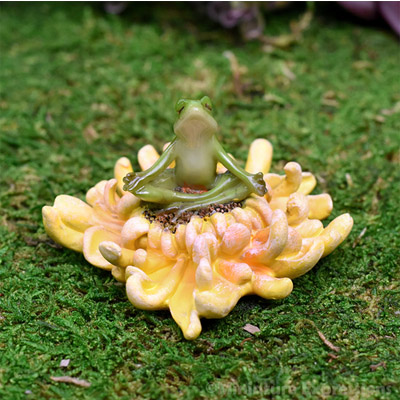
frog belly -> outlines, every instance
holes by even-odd
[[[178,186],[188,186],[190,187],[203,186],[208,189],[214,183],[216,175],[216,164],[211,160],[205,160],[198,154],[193,153],[190,157],[185,157],[185,159],[177,160],[176,167],[176,178]]]

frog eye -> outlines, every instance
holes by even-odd
[[[181,100],[178,100],[175,106],[175,110],[179,115],[182,112],[185,107],[187,103],[187,101],[183,99],[179,99]]]
[[[208,111],[212,112],[212,103],[209,97],[208,96],[204,96],[201,100],[201,102],[202,106],[208,110]]]

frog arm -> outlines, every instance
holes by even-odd
[[[144,185],[152,180],[165,170],[175,160],[176,156],[176,142],[177,138],[175,138],[166,149],[159,158],[151,167],[144,171],[137,173],[131,173],[126,176],[123,180],[125,184],[124,190],[129,191],[133,193],[138,189]]]
[[[227,154],[220,143],[215,136],[213,145],[215,153],[217,160],[227,168],[229,172],[230,172],[244,183],[252,192],[257,194],[261,196],[266,194],[267,190],[265,183],[263,179],[263,174],[260,172],[256,174],[251,174],[246,171],[238,165],[236,164],[235,160]]]

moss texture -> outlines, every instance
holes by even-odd
[[[316,14],[300,43],[287,50],[262,51],[260,43],[244,43],[232,32],[224,31],[194,12],[191,5],[134,5],[121,17],[109,16],[90,4],[2,4],[0,20],[1,79],[0,122],[0,397],[6,399],[114,399],[153,398],[306,399],[310,398],[397,399],[400,395],[400,286],[399,282],[400,108],[399,46],[395,36],[381,27],[368,27],[346,18],[335,5],[317,7]],[[129,156],[135,166],[137,149],[150,142],[160,149],[172,136],[175,101],[181,97],[197,97],[207,94],[213,99],[225,147],[236,157],[243,160],[254,137],[266,137],[274,144],[273,172],[280,172],[285,162],[295,160],[318,177],[317,192],[328,191],[334,199],[333,217],[349,211],[356,222],[348,240],[306,275],[296,280],[293,293],[285,300],[272,302],[253,297],[244,298],[226,319],[203,321],[203,331],[199,339],[188,343],[168,313],[136,310],[128,301],[123,288],[108,273],[91,267],[81,255],[58,247],[46,236],[41,220],[41,208],[62,193],[80,197],[99,180],[111,178],[114,162],[121,156]],[[286,34],[291,19],[299,17],[304,5],[267,17],[268,34]],[[223,53],[230,49],[247,72],[241,75],[246,94],[240,99],[235,92],[229,63]],[[91,382],[89,389],[51,381],[50,376],[71,375]],[[320,340],[316,327],[340,350],[336,353]],[[252,335],[241,328],[248,323],[258,326],[261,332]],[[59,368],[61,359],[72,359],[68,368]]]

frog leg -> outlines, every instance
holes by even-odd
[[[168,205],[168,207],[163,211],[173,211],[178,210],[178,216],[184,212],[192,210],[206,207],[211,204],[223,204],[234,200],[236,201],[240,201],[247,197],[252,191],[241,181],[237,178],[232,176],[229,181],[225,181],[225,185],[218,186],[203,195],[199,196],[191,202],[176,202]]]
[[[140,198],[145,201],[162,204],[167,204],[176,203],[174,204],[201,202],[205,203],[220,193],[228,189],[232,186],[233,180],[236,181],[236,178],[231,174],[226,174],[218,175],[211,190],[201,194],[182,193],[175,190],[176,186],[175,180],[171,170],[167,170],[150,184],[145,184],[136,191],[136,195]]]

